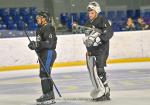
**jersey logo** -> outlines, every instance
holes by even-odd
[[[40,35],[37,35],[36,40],[37,41],[41,41],[41,39]]]
[[[52,34],[50,32],[49,37],[50,38],[52,38]]]

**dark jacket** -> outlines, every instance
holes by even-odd
[[[36,34],[36,39],[38,48],[36,48],[40,51],[44,49],[48,49],[55,50],[56,49],[57,39],[55,31],[55,29],[49,22],[48,24],[37,29]]]
[[[92,55],[97,55],[101,53],[103,53],[108,54],[109,52],[109,40],[113,35],[113,33],[112,28],[107,19],[101,16],[98,16],[95,20],[91,21],[89,20],[86,24],[85,26],[93,28],[91,27],[95,26],[94,27],[101,30],[102,31],[102,35],[100,36],[101,42],[102,43],[98,46],[95,46],[87,47],[87,51],[90,52],[91,52]]]

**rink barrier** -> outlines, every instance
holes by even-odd
[[[108,63],[119,63],[134,62],[138,62],[149,61],[150,55],[150,47],[149,49],[150,43],[150,30],[145,30],[147,31],[135,31],[119,32],[115,32],[113,37],[110,41],[110,48],[109,59]],[[28,47],[29,42],[27,38],[25,37],[20,37],[16,38],[1,38],[0,41],[0,53],[1,51],[0,58],[0,70],[6,71],[9,70],[14,70],[31,69],[38,68],[38,65],[36,64],[37,60],[37,57],[34,51],[31,51]],[[56,50],[57,54],[57,58],[55,62],[55,67],[61,67],[85,65],[85,57],[86,49],[83,43],[83,38],[86,35],[82,34],[73,34],[71,35],[58,35],[58,42]],[[32,40],[35,40],[35,37],[31,37]]]
[[[109,64],[118,63],[127,63],[142,62],[150,62],[150,58],[124,58],[122,59],[110,59],[106,62]],[[21,70],[25,70],[38,69],[39,67],[39,65],[37,64],[33,64],[31,65],[27,65],[13,66],[8,66],[0,67],[0,72],[4,71],[8,71]],[[76,61],[72,62],[66,62],[56,63],[54,64],[54,68],[57,67],[66,67],[77,66],[81,66],[86,65],[86,62],[84,61]]]

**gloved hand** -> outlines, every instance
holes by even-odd
[[[37,48],[36,42],[35,41],[31,41],[28,45],[29,49],[34,50]]]
[[[83,42],[87,48],[88,47],[89,47],[93,45],[94,39],[91,37],[86,36],[86,37],[83,38]]]
[[[91,30],[86,30],[85,37],[84,36],[83,41],[86,47],[95,46],[99,46],[97,45],[101,44],[101,40],[99,36],[103,33],[100,32],[102,31],[98,29],[95,29]],[[98,33],[98,31],[99,31],[99,32]]]
[[[91,52],[86,52],[87,57],[88,56],[92,56]]]

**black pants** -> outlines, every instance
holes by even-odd
[[[106,66],[106,62],[108,57],[108,53],[102,52],[101,52],[96,55],[95,56],[96,60],[96,64],[97,72],[98,75],[101,79],[105,87],[106,79],[107,81],[106,74],[104,67]]]
[[[41,79],[41,83],[43,94],[47,94],[48,93],[53,92],[53,83],[51,79],[49,78],[49,74],[51,77],[51,73],[52,67],[53,65],[57,55],[55,50],[51,50],[45,49],[41,51],[40,50],[39,56],[41,59],[45,67],[44,68],[41,62],[39,62],[40,64],[40,75],[39,75]]]

